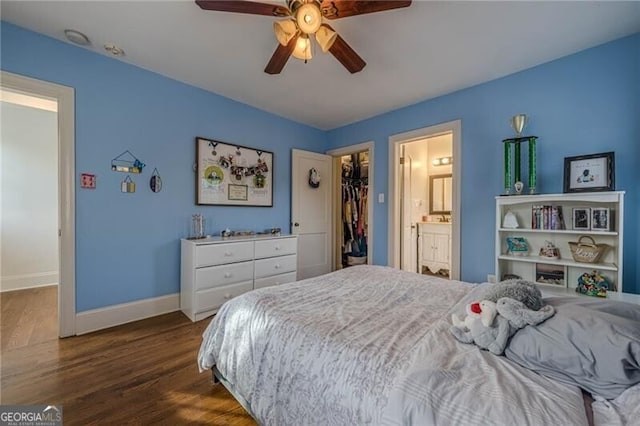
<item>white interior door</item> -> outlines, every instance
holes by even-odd
[[[292,149],[292,191],[291,233],[298,235],[297,278],[299,280],[331,272],[332,256],[331,225],[332,215],[332,156],[294,149]],[[316,189],[309,184],[309,174],[311,169],[315,169],[320,177],[320,184]]]

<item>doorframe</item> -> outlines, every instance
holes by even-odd
[[[452,134],[452,171],[453,176],[452,199],[452,233],[451,256],[451,271],[450,278],[456,280],[460,279],[461,213],[461,182],[462,166],[461,143],[461,119],[451,121],[394,135],[389,137],[389,173],[388,177],[389,199],[388,212],[389,216],[388,237],[388,265],[400,269],[400,258],[399,254],[400,236],[398,229],[400,225],[400,208],[397,197],[400,192],[399,181],[396,177],[399,171],[400,146],[406,143],[450,133]]]
[[[373,199],[370,197],[375,194],[374,187],[374,162],[375,164],[374,149],[375,145],[374,141],[370,141],[347,146],[326,151],[326,154],[331,156],[335,159],[344,155],[349,155],[365,151],[367,151],[369,160],[367,192],[369,198],[367,212],[367,220],[368,226],[367,231],[367,264],[373,264],[374,233],[373,218]],[[334,219],[339,216],[338,209],[342,205],[341,196],[337,192],[337,186],[333,187],[335,188],[332,205]],[[333,242],[334,250],[337,243],[337,233],[334,226],[333,233]],[[336,260],[336,255],[334,255],[332,260],[333,264],[333,270],[337,269]],[[339,170],[334,170],[334,176],[338,176]]]
[[[76,335],[76,307],[75,303],[76,291],[75,256],[75,118],[75,92],[73,88],[0,70],[0,86],[9,90],[47,99],[56,100],[58,104],[58,172],[59,254],[58,315],[59,333],[60,337]]]

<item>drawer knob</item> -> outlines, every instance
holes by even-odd
[[[275,269],[280,269],[281,265],[280,264],[276,264],[275,267]]]
[[[223,254],[228,257],[231,256],[232,256],[232,252],[228,252],[228,251]]]
[[[233,275],[229,272],[227,272],[224,274],[225,278],[229,278]]]
[[[232,296],[231,294],[225,294],[224,297],[225,299],[229,299],[233,297]]]
[[[278,245],[276,247],[275,245],[275,250],[278,251],[282,248]]]

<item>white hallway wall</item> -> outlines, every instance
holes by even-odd
[[[1,171],[0,256],[1,291],[21,289],[58,283],[58,185],[57,181],[58,171],[57,112],[49,111],[0,101],[0,167]]]

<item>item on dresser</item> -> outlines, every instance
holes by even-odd
[[[202,214],[192,214],[192,229],[190,239],[200,239],[206,237],[205,232],[205,223],[206,221]]]
[[[507,253],[512,255],[521,256],[527,256],[529,251],[528,243],[525,238],[521,237],[506,237],[507,249]]]
[[[573,259],[577,262],[588,263],[597,263],[610,245],[602,243],[597,244],[593,238],[585,235],[586,236],[580,236],[577,242],[568,241]],[[584,242],[582,240],[590,240],[590,243]]]

